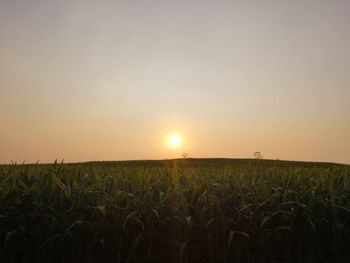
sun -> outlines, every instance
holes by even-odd
[[[169,144],[173,146],[176,146],[180,144],[181,142],[181,137],[179,135],[175,134],[171,135],[170,135],[168,139]]]

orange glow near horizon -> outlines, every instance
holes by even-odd
[[[83,7],[75,1],[13,1],[0,1],[0,164],[15,162],[20,163],[49,163],[62,159],[66,162],[179,158],[189,155],[193,158],[254,158],[253,152],[261,152],[265,159],[333,162],[350,164],[350,29],[350,1],[337,0],[283,1],[229,1],[163,1],[101,1],[87,1]]]

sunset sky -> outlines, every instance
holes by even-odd
[[[333,0],[217,1],[197,0],[97,1],[0,0],[0,163],[19,162],[52,162],[57,158],[68,162],[98,160],[159,159],[179,157],[185,152],[194,157],[207,157],[252,158],[255,151],[261,151],[265,158],[350,163],[350,1]],[[176,134],[182,138],[178,145],[169,145],[169,136]]]

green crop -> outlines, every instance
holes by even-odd
[[[0,262],[187,262],[266,262],[345,262],[350,257],[350,167],[345,165],[257,160],[185,159],[181,160],[114,162],[99,162],[76,164],[64,164],[6,165],[0,166]]]

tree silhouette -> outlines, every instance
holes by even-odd
[[[182,156],[184,158],[188,158],[189,157],[189,153],[183,153]]]
[[[256,159],[262,159],[263,158],[263,154],[262,156],[261,152],[256,152],[253,154]]]

